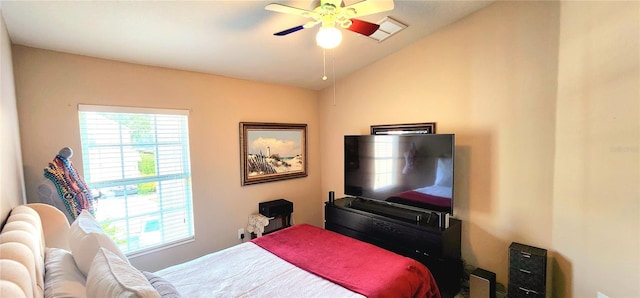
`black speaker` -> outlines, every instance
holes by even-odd
[[[335,202],[335,195],[334,191],[329,191],[329,203],[332,204]]]
[[[492,272],[479,268],[477,268],[471,273],[469,286],[470,288],[470,298],[496,298],[496,274]]]
[[[284,199],[278,199],[273,201],[261,202],[259,204],[259,213],[267,217],[288,216],[293,212],[293,203]]]

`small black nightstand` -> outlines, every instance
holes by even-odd
[[[291,219],[293,211],[293,203],[289,201],[282,199],[275,200],[264,202],[259,203],[259,213],[269,218],[269,224],[264,227],[263,235],[291,226]],[[257,235],[251,232],[251,239],[257,238]]]
[[[547,250],[514,242],[509,246],[509,283],[508,290],[510,298],[525,297],[537,297],[544,298],[546,293]]]

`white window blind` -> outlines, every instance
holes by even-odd
[[[79,105],[80,130],[85,181],[91,190],[101,194],[95,213],[105,232],[110,235],[125,253],[141,252],[194,238],[188,131],[188,112],[179,110],[150,109]]]

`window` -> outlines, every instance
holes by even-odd
[[[169,110],[79,105],[80,130],[85,181],[93,192],[100,194],[95,212],[96,219],[125,253],[142,252],[194,238],[188,131],[188,112],[181,110]]]
[[[387,139],[376,138],[374,145],[374,154],[375,158],[374,163],[375,178],[374,183],[374,190],[378,190],[382,188],[391,186],[394,182],[393,168],[394,168],[393,152],[395,147],[391,140]]]

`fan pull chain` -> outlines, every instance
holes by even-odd
[[[333,90],[333,106],[337,105],[336,104],[336,94],[335,75],[335,57],[336,56],[332,55],[332,70]],[[322,79],[326,81],[327,80],[326,71],[326,51],[323,47],[323,75]]]
[[[327,80],[326,71],[326,51],[323,47],[323,75],[322,79],[326,81]]]
[[[335,77],[336,79],[335,72],[335,55],[332,55],[332,64],[333,88],[333,106],[337,105],[336,104],[336,90]]]

